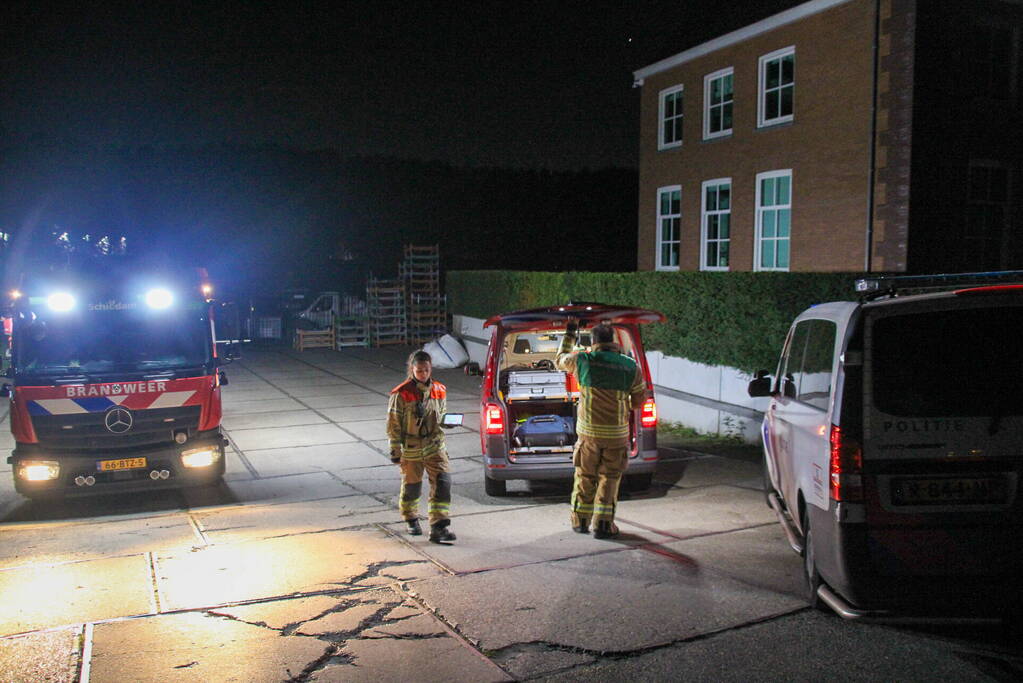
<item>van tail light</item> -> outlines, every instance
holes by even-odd
[[[863,500],[862,465],[862,451],[859,443],[841,432],[840,426],[832,425],[830,435],[830,492],[832,500],[844,502],[858,502]]]
[[[657,424],[657,412],[655,400],[652,398],[648,398],[643,402],[640,421],[643,428],[655,428]]]
[[[504,417],[501,408],[496,404],[486,404],[484,411],[484,425],[486,434],[503,434],[505,430]]]

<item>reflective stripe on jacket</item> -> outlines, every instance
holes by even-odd
[[[433,379],[428,385],[409,379],[391,390],[388,405],[387,434],[391,451],[400,448],[403,456],[408,459],[419,459],[435,454],[445,448],[444,434],[440,427],[441,418],[446,412],[446,386]],[[417,406],[422,406],[421,418],[417,410]]]
[[[577,335],[566,333],[556,357],[556,366],[563,371],[574,373],[580,386],[580,395],[576,425],[577,435],[618,442],[629,439],[629,413],[642,405],[646,387],[641,370],[635,361],[621,353],[617,344],[599,344],[590,352],[573,352]]]

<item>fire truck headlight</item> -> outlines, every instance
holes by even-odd
[[[210,466],[219,459],[220,453],[218,447],[204,447],[206,448],[195,449],[183,452],[181,456],[182,464],[188,468],[197,468]]]
[[[145,300],[148,306],[154,309],[164,309],[169,307],[173,302],[173,296],[171,292],[165,289],[157,288],[148,291],[145,296]]]
[[[56,312],[66,312],[71,310],[75,305],[75,299],[70,293],[64,292],[57,292],[48,296],[47,300],[47,304],[50,309]]]
[[[17,471],[19,477],[27,481],[46,481],[58,478],[60,469],[59,463],[55,461],[24,461],[19,464]]]

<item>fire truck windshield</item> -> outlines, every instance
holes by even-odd
[[[156,372],[202,366],[210,360],[210,327],[202,309],[189,307],[154,313],[148,310],[89,310],[34,317],[31,313],[17,317],[14,325],[13,362],[17,373],[51,376],[117,372]]]

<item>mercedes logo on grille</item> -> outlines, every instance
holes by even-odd
[[[105,420],[105,425],[108,430],[115,434],[122,434],[130,430],[133,424],[133,418],[131,412],[126,409],[118,407],[110,410],[106,413]]]

